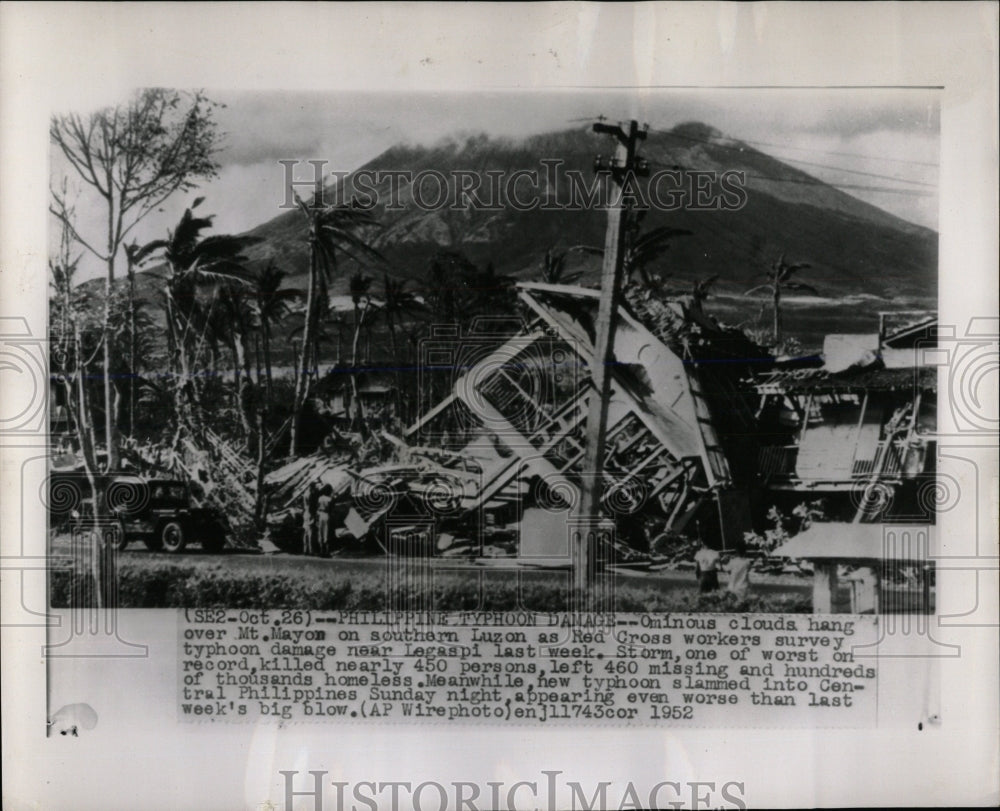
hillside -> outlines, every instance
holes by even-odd
[[[754,323],[765,301],[742,294],[760,281],[761,270],[783,252],[793,262],[808,262],[812,267],[800,276],[819,291],[822,297],[786,298],[786,330],[814,347],[826,331],[873,331],[878,310],[934,309],[937,289],[937,233],[898,218],[705,125],[690,122],[667,132],[651,132],[639,151],[653,170],[668,168],[721,172],[733,170],[746,173],[746,204],[738,210],[651,210],[643,227],[667,225],[690,230],[693,235],[677,239],[652,271],[673,277],[677,286],[718,274],[720,278],[708,307],[733,323]],[[398,210],[388,210],[384,198],[375,206],[381,228],[371,239],[389,261],[390,275],[420,280],[432,255],[442,247],[460,251],[477,263],[493,262],[499,272],[536,280],[546,249],[582,244],[603,245],[607,214],[602,209],[568,210],[554,206],[521,211],[510,205],[487,211],[424,210],[415,204],[410,188],[402,187]],[[398,146],[387,151],[361,169],[453,172],[459,170],[475,172],[485,196],[491,171],[507,176],[519,169],[539,171],[541,200],[566,198],[565,169],[578,170],[589,183],[595,155],[612,152],[610,139],[580,128],[513,141],[483,135],[440,143],[432,147]],[[256,263],[273,259],[291,274],[289,284],[305,288],[308,268],[307,225],[300,211],[289,210],[248,232],[263,240],[247,252]],[[582,284],[597,282],[600,259],[580,254],[571,259],[571,270],[583,270]],[[563,161],[553,189],[546,181],[542,159]],[[353,264],[346,259],[332,292],[344,294]],[[387,197],[388,181],[378,191]]]

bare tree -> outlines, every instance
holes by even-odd
[[[84,116],[75,113],[52,116],[49,137],[69,166],[69,171],[98,194],[106,209],[106,230],[99,241],[78,232],[64,186],[52,189],[51,211],[77,242],[106,265],[103,341],[103,376],[107,469],[114,470],[119,464],[116,419],[118,393],[111,376],[111,302],[118,255],[132,229],[176,192],[193,188],[198,181],[216,176],[218,168],[215,157],[220,139],[212,116],[217,105],[200,92],[189,94],[159,88],[140,91],[128,102]]]
[[[70,228],[63,226],[60,237],[60,245],[57,258],[48,260],[54,294],[50,302],[53,378],[63,389],[67,412],[75,433],[93,505],[93,519],[105,513],[105,488],[100,481],[91,406],[88,394],[87,377],[88,360],[85,355],[80,320],[89,303],[87,292],[74,289],[74,277],[80,256],[72,258]],[[110,551],[107,547],[103,533],[94,532],[91,536],[93,545],[91,565],[94,582],[94,596],[96,607],[104,608],[110,595],[107,562]],[[66,217],[72,218],[73,212],[69,210]]]

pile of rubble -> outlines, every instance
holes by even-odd
[[[500,338],[488,354],[463,369],[448,395],[406,431],[404,439],[383,432],[369,440],[367,455],[338,439],[337,448],[287,464],[267,475],[273,541],[287,551],[301,550],[310,486],[325,487],[334,503],[334,545],[374,551],[483,558],[514,557],[525,565],[564,565],[570,553],[570,531],[580,497],[590,385],[589,368],[598,293],[583,288],[523,283],[519,293],[532,317],[517,336]],[[698,368],[690,364],[676,324],[663,322],[655,333],[623,307],[617,335],[603,474],[604,511],[616,522],[615,538],[601,552],[608,562],[627,567],[670,567],[689,554],[686,538],[702,531],[742,538],[741,516],[723,525],[736,510],[719,508],[733,482],[726,455],[715,429]],[[655,540],[664,534],[682,541],[660,551]],[[690,314],[680,309],[662,314],[690,324]],[[709,340],[720,331],[708,324],[698,332]]]

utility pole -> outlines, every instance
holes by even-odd
[[[614,160],[608,165],[599,157],[595,163],[595,172],[609,172],[616,187],[609,208],[601,280],[601,294],[596,325],[595,345],[591,365],[591,377],[593,388],[588,405],[579,515],[580,523],[573,550],[574,586],[581,591],[588,589],[595,581],[598,537],[597,522],[602,518],[603,472],[608,408],[611,386],[610,366],[614,361],[614,340],[624,263],[626,229],[631,202],[626,187],[636,176],[649,174],[636,158],[637,141],[645,139],[646,134],[633,119],[627,126],[594,123],[593,132],[613,135],[618,141]]]

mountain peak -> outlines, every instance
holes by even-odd
[[[709,125],[700,122],[691,121],[678,124],[671,129],[670,133],[678,136],[695,140],[713,141],[725,137],[721,131]]]

